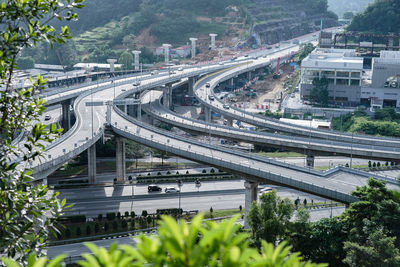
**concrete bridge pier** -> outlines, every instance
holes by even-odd
[[[132,117],[134,117],[136,114],[135,106],[133,105],[128,105],[127,108],[127,114]]]
[[[137,120],[141,121],[142,119],[142,115],[141,117],[142,113],[142,106],[140,102],[136,107],[137,107]]]
[[[96,145],[94,144],[87,149],[88,155],[88,174],[89,184],[94,184],[96,181]]]
[[[257,182],[245,180],[244,184],[245,190],[245,215],[247,215],[253,202],[253,201],[257,201],[258,189],[258,185],[259,183]],[[249,226],[246,220],[245,221],[245,228],[248,228]]]
[[[189,77],[188,82],[188,95],[190,96],[194,96],[194,90],[193,92],[195,81],[196,83],[197,78],[196,76],[194,77]]]
[[[234,85],[234,78],[230,78],[232,79],[229,79],[229,85],[232,86]]]
[[[232,127],[233,125],[233,119],[229,117],[224,118],[227,120],[227,125]]]
[[[313,155],[307,154],[306,157],[306,163],[307,167],[311,168],[315,168],[314,167],[315,156]]]
[[[62,122],[61,124],[64,130],[63,132],[65,133],[66,132],[71,128],[71,118],[70,120],[71,115],[70,108],[71,104],[71,100],[66,100],[61,103],[62,107]]]
[[[168,84],[164,87],[163,88],[163,105],[168,109],[170,109],[172,102],[172,86],[169,84]]]
[[[117,182],[125,182],[126,178],[125,151],[125,141],[124,137],[116,136],[116,176]]]
[[[211,121],[211,109],[208,107],[204,107],[204,111],[205,121],[206,122],[210,123]]]
[[[252,78],[252,72],[250,71],[248,72],[247,73],[247,80],[249,80],[249,82]]]

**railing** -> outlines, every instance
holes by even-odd
[[[207,148],[221,151],[230,154],[234,154],[249,159],[249,158],[267,163],[273,164],[277,163],[275,161],[260,157],[249,155],[241,152],[208,145],[197,141],[187,139],[165,131],[144,124],[129,117],[117,108],[113,108],[115,112],[125,119],[141,127],[145,128],[158,134],[185,142],[188,146],[184,148],[173,146],[170,143],[170,139],[168,139],[164,142],[151,137],[144,138],[135,133],[128,131],[128,126],[124,129],[119,127],[117,123],[111,125],[114,131],[118,134],[141,143],[148,146],[163,150],[167,152],[195,160],[195,161],[207,163],[221,168],[235,171],[247,176],[257,177],[288,186],[336,200],[346,203],[357,201],[357,199],[347,193],[339,192],[335,189],[330,189],[323,186],[316,185],[303,180],[299,181],[292,177],[287,177],[280,174],[251,167],[252,166],[242,166],[241,162],[238,163],[200,153],[190,151],[190,144],[201,146]],[[286,164],[286,167],[294,167],[291,165],[280,162],[281,166]],[[298,167],[300,169],[304,172],[304,168]]]

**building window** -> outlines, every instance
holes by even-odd
[[[348,85],[348,79],[337,79],[336,82],[337,85]]]
[[[360,84],[360,80],[356,79],[355,80],[351,80],[351,85],[354,86],[359,86]]]
[[[334,71],[322,71],[322,76],[332,76],[336,73]]]
[[[346,97],[336,97],[335,100],[338,101],[348,101],[348,98]]]
[[[336,75],[338,77],[349,77],[349,72],[338,71]]]
[[[351,77],[355,78],[359,78],[360,77],[360,73],[358,72],[352,72],[351,75]]]

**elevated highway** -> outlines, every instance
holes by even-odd
[[[46,97],[49,103],[55,103],[78,96],[74,102],[74,111],[76,115],[76,123],[61,137],[47,147],[43,158],[30,163],[35,179],[42,179],[82,152],[88,150],[89,179],[95,179],[96,169],[95,148],[94,143],[103,136],[105,127],[111,127],[117,136],[117,178],[119,182],[125,182],[125,164],[124,137],[148,146],[157,148],[179,156],[210,165],[246,177],[246,208],[250,207],[251,201],[257,198],[257,181],[261,180],[276,184],[294,188],[306,192],[345,203],[349,203],[358,200],[349,194],[358,185],[363,185],[370,174],[342,168],[337,168],[328,172],[319,172],[228,149],[212,146],[192,140],[180,137],[145,124],[130,117],[113,104],[114,99],[121,100],[143,91],[158,88],[166,84],[170,85],[185,78],[198,77],[207,73],[216,72],[216,76],[212,75],[196,83],[196,93],[201,91],[206,92],[200,88],[209,80],[213,87],[222,80],[231,78],[239,73],[253,70],[268,65],[278,57],[285,58],[298,50],[298,46],[290,46],[259,59],[244,59],[236,68],[229,65],[237,65],[237,61],[227,64],[185,68],[181,73],[143,77],[140,86],[133,86],[132,82],[135,78],[129,78],[93,84]],[[204,103],[215,108],[215,106],[202,99]],[[220,71],[228,67],[228,71]],[[386,178],[375,176],[380,179]]]
[[[160,100],[162,96],[162,92],[158,91],[152,91],[146,93],[142,98],[143,109],[152,116],[159,120],[181,128],[203,133],[203,134],[224,137],[256,144],[276,147],[298,152],[302,153],[306,152],[310,152],[314,155],[333,155],[356,156],[362,158],[367,158],[380,160],[395,161],[400,160],[400,149],[397,148],[365,145],[354,143],[350,145],[347,143],[314,138],[298,137],[254,131],[243,130],[227,126],[220,125],[187,118],[179,115],[167,109],[160,104]]]
[[[232,118],[257,126],[263,128],[267,128],[276,131],[286,133],[293,135],[310,137],[323,139],[327,140],[361,144],[377,146],[383,146],[393,148],[400,148],[400,139],[384,137],[379,137],[368,135],[351,134],[327,130],[317,129],[310,129],[310,127],[299,126],[263,116],[258,115],[233,107],[226,109],[222,107],[224,103],[215,97],[216,101],[211,101],[207,96],[214,95],[213,90],[218,84],[234,77],[242,73],[265,66],[266,62],[275,60],[279,57],[283,58],[288,52],[291,53],[291,47],[290,49],[275,53],[264,58],[253,59],[249,62],[238,67],[221,72],[212,74],[200,80],[195,84],[194,91],[197,97],[202,104],[212,110],[216,111],[225,117]],[[206,83],[210,83],[210,87],[205,87]]]

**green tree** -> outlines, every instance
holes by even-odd
[[[295,60],[298,62],[300,62],[310,54],[315,48],[315,46],[311,43],[304,43],[300,45],[300,50],[299,54],[295,57]]]
[[[190,225],[184,220],[180,220],[180,225],[173,219],[167,216],[163,217],[156,236],[149,236],[143,235],[137,238],[137,246],[122,245],[112,244],[108,251],[104,248],[98,247],[91,243],[86,244],[91,251],[82,255],[83,259],[77,263],[84,267],[95,266],[177,266],[193,267],[198,266],[226,266],[245,267],[249,266],[289,267],[293,266],[312,267],[319,267],[328,266],[324,264],[314,264],[310,262],[303,262],[299,253],[290,253],[290,248],[283,242],[276,247],[263,241],[261,250],[249,248],[247,240],[249,236],[245,233],[239,233],[240,225],[235,223],[237,217],[217,223],[213,222],[202,223],[202,216],[198,215],[191,221]],[[53,267],[62,266],[61,262],[66,256],[62,255],[51,261]],[[17,262],[2,258],[7,266],[20,266]],[[29,259],[32,264],[39,261],[46,262],[47,258],[36,259],[33,254]]]
[[[4,88],[0,92],[0,237],[0,254],[9,256],[24,264],[26,263],[27,255],[34,251],[42,255],[42,249],[50,231],[58,231],[54,225],[54,218],[60,215],[65,204],[65,200],[58,203],[56,197],[57,193],[49,194],[47,186],[32,184],[32,171],[27,168],[32,161],[39,157],[43,149],[42,142],[50,142],[60,131],[56,130],[56,126],[52,125],[49,131],[45,131],[45,126],[39,122],[39,116],[44,110],[44,101],[37,98],[34,93],[45,85],[45,80],[38,75],[36,79],[32,81],[32,86],[27,89],[13,89],[12,78],[17,66],[17,58],[23,49],[44,42],[52,44],[63,43],[70,37],[68,27],[62,27],[60,32],[48,24],[54,18],[61,20],[74,20],[78,17],[73,8],[81,8],[83,0],[67,1],[49,0],[42,1],[2,1],[0,8],[0,23],[2,27],[0,38],[0,86]],[[12,145],[12,141],[16,134],[29,128],[33,129],[28,134],[23,151]]]
[[[17,60],[17,65],[19,69],[29,69],[34,68],[35,61],[34,60],[32,57],[19,57]]]
[[[270,243],[275,243],[280,238],[284,238],[290,223],[290,220],[294,211],[294,204],[288,198],[282,199],[277,195],[275,190],[261,195],[259,204],[253,202],[247,216],[248,223],[251,228],[253,236],[255,239],[255,245],[260,244],[260,240],[265,240]]]
[[[318,78],[314,78],[312,84],[313,86],[310,93],[310,99],[315,102],[317,102],[324,106],[327,106],[329,99],[328,84],[328,80],[325,76],[320,79]]]
[[[343,19],[351,20],[354,16],[354,13],[350,11],[348,11],[343,14]]]
[[[123,64],[123,68],[126,69],[132,69],[133,59],[133,55],[127,51],[124,51],[119,58],[118,61],[119,64]]]
[[[400,253],[398,249],[395,244],[395,237],[389,237],[384,233],[382,229],[378,229],[369,234],[365,244],[360,244],[353,242],[344,242],[344,249],[347,253],[344,263],[348,264],[351,267],[356,267],[360,266],[371,267],[378,266],[383,267],[400,266]]]

